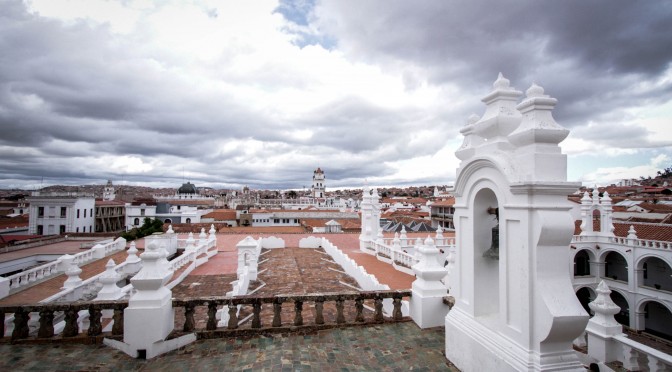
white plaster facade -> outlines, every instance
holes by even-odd
[[[126,230],[129,230],[133,228],[142,226],[145,218],[155,219],[156,215],[156,205],[147,205],[143,203],[139,205],[133,205],[130,203],[126,203],[125,208],[125,214],[126,218],[125,221]]]
[[[95,199],[93,195],[89,195],[74,193],[47,193],[35,192],[27,199],[30,204],[29,229],[29,234],[42,235],[48,235],[74,233],[87,233],[94,232],[95,220],[94,207],[95,209]]]

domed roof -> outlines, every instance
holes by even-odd
[[[184,184],[178,189],[178,193],[181,194],[197,194],[197,190],[194,184],[192,184],[189,182],[188,182]]]

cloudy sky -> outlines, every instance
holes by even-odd
[[[458,162],[453,153],[462,142],[459,130],[471,113],[482,114],[485,107],[480,101],[501,71],[517,89],[525,91],[534,81],[559,101],[553,116],[572,133],[561,145],[568,156],[568,180],[601,185],[626,177],[650,176],[672,163],[672,3],[648,1],[478,1],[302,0],[296,1],[0,0],[0,188],[64,184],[100,184],[111,178],[115,184],[175,187],[184,180],[211,187],[299,188],[309,185],[314,168],[324,168],[328,186],[360,186],[366,178],[371,185],[452,184]]]

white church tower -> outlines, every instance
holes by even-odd
[[[325,176],[323,171],[318,167],[314,172],[312,184],[312,197],[317,198],[325,198]]]
[[[108,180],[103,193],[103,200],[106,201],[111,201],[115,199],[115,190],[112,184],[112,180]]]
[[[575,191],[581,184],[567,181],[567,161],[558,144],[566,138],[569,131],[556,123],[551,113],[558,100],[547,96],[539,85],[532,84],[522,102],[517,104],[522,95],[501,74],[493,85],[494,90],[483,98],[486,108],[482,118],[472,117],[461,131],[465,141],[455,154],[460,160],[455,187],[456,260],[448,281],[456,303],[445,319],[446,355],[461,371],[585,371],[572,348],[572,341],[582,333],[588,321],[588,315],[581,306],[572,288],[567,252],[573,233],[574,225],[567,196]]]

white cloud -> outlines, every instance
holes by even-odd
[[[328,0],[286,11],[306,11],[307,26],[294,24],[278,11],[278,0],[243,1],[27,0],[32,17],[24,14],[20,1],[10,0],[0,40],[4,54],[0,62],[0,123],[8,134],[0,140],[0,151],[10,157],[0,171],[28,181],[49,173],[54,183],[72,183],[134,175],[133,182],[150,184],[156,177],[181,179],[185,173],[201,184],[302,185],[316,166],[324,167],[331,184],[352,184],[367,178],[382,183],[450,183],[458,163],[453,154],[462,141],[456,133],[470,113],[482,114],[483,106],[479,99],[487,93],[498,71],[502,70],[519,89],[540,78],[548,93],[560,99],[555,118],[573,132],[561,146],[571,157],[592,154],[614,159],[623,156],[641,157],[640,147],[661,148],[672,143],[668,127],[672,111],[668,92],[672,68],[658,74],[657,65],[640,67],[663,59],[666,48],[658,48],[661,54],[637,60],[631,71],[616,72],[629,62],[628,48],[618,48],[619,54],[591,58],[592,44],[607,43],[608,32],[596,34],[596,40],[579,40],[544,9],[521,29],[518,4],[496,5],[500,18],[481,24],[482,4],[475,2],[449,8],[438,2],[422,7],[403,2],[332,2]],[[600,18],[595,25],[577,21],[583,27],[612,27],[619,22]],[[569,7],[553,5],[555,12],[566,12]],[[568,12],[565,16],[581,18],[582,13]],[[632,43],[642,49],[651,44]],[[535,4],[524,9],[533,12]]]

